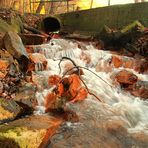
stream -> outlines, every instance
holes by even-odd
[[[147,135],[148,133],[148,102],[141,99],[132,95],[128,92],[121,89],[120,85],[115,85],[114,81],[113,76],[121,70],[126,69],[123,67],[116,68],[112,65],[110,65],[111,57],[114,55],[109,51],[105,51],[96,49],[93,44],[88,42],[86,43],[77,41],[61,39],[53,39],[47,44],[34,48],[35,52],[44,54],[48,62],[47,69],[48,70],[42,71],[42,65],[38,63],[35,67],[35,74],[43,77],[47,81],[48,77],[55,74],[62,76],[66,69],[67,64],[71,64],[71,62],[67,60],[61,61],[61,74],[60,72],[58,63],[62,57],[66,57],[70,58],[79,66],[85,67],[87,69],[83,69],[84,75],[82,75],[82,78],[91,92],[92,92],[102,100],[102,102],[98,101],[94,96],[90,95],[83,101],[76,103],[67,103],[68,108],[69,107],[74,109],[80,118],[80,121],[78,123],[74,123],[67,121],[62,127],[63,129],[68,128],[76,130],[67,132],[72,134],[67,138],[69,139],[72,138],[73,142],[70,140],[60,148],[68,147],[68,148],[72,146],[72,143],[79,143],[79,138],[75,137],[81,137],[81,145],[83,142],[83,138],[80,136],[84,135],[84,138],[87,134],[90,139],[97,130],[95,132],[95,127],[99,125],[103,126],[106,125],[106,122],[114,121],[122,121],[124,127],[127,131],[128,134],[143,133]],[[47,94],[53,90],[46,85],[43,90],[43,85],[39,87],[38,91],[36,95],[38,101],[38,105],[36,108],[35,114],[45,114],[44,99]],[[136,75],[140,80],[148,82],[148,74],[141,74],[132,69],[126,68],[130,71]],[[61,141],[60,136],[65,134],[61,134],[56,137],[54,142],[58,140]],[[97,70],[96,72],[96,66],[103,68],[101,71]],[[56,143],[55,146],[51,144],[51,148],[52,147],[56,147]],[[124,59],[128,59],[130,58],[125,56]],[[39,85],[43,82],[38,81]],[[88,144],[88,147],[91,147],[91,144]],[[107,147],[106,144],[102,146]],[[125,144],[124,146],[129,146]],[[116,55],[117,57],[120,55]],[[87,138],[84,139],[87,140]]]

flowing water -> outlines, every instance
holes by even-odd
[[[91,106],[92,110],[96,108],[100,108],[105,116],[111,115],[114,118],[123,120],[126,124],[128,131],[132,133],[142,131],[148,134],[148,102],[146,101],[140,100],[140,98],[132,96],[131,94],[122,90],[119,85],[115,85],[111,77],[111,76],[119,71],[124,67],[117,68],[113,68],[110,72],[101,71],[97,73],[95,69],[98,64],[104,68],[109,62],[111,60],[112,54],[108,51],[97,50],[91,43],[80,43],[77,41],[72,41],[61,39],[53,39],[47,44],[46,44],[44,48],[39,48],[35,51],[42,53],[46,56],[48,63],[47,70],[38,72],[46,77],[46,78],[53,74],[57,74],[62,76],[63,72],[64,74],[65,65],[71,61],[65,60],[61,63],[61,73],[58,65],[59,61],[62,57],[68,57],[72,59],[77,65],[82,66],[88,68],[96,74],[94,74],[86,69],[83,69],[84,73],[82,77],[91,92],[98,96],[104,103],[99,102],[97,99],[89,95],[86,100]],[[45,110],[44,105],[44,99],[47,93],[53,89],[48,87],[43,90],[37,92],[36,96],[38,100],[38,106],[35,113],[44,113]],[[144,81],[148,81],[148,75],[140,74],[135,71],[131,69],[128,69],[138,76],[138,78]],[[89,55],[91,61],[88,63],[86,59],[82,58],[82,54]],[[78,44],[85,46],[85,48],[78,48]],[[42,69],[42,65],[41,67],[40,63],[36,69]],[[95,114],[96,121],[99,115],[97,117],[97,110]],[[127,58],[129,57],[124,57]]]

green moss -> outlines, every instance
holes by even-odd
[[[17,18],[11,18],[11,24],[8,24],[7,22],[0,18],[0,32],[6,33],[4,32],[12,31],[18,33],[22,31],[23,27],[22,21],[21,20],[19,16],[15,17]]]
[[[29,129],[25,127],[13,127],[6,130],[6,128],[4,131],[0,132],[0,137],[5,143],[5,139],[13,139],[14,142],[18,144],[20,148],[35,148],[39,147],[40,144],[46,133],[46,130],[45,129],[35,130],[37,129],[33,130]]]

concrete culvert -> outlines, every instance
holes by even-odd
[[[60,22],[57,18],[53,17],[47,17],[43,19],[41,26],[42,30],[47,33],[52,32],[54,32],[60,30],[61,24],[60,26]]]

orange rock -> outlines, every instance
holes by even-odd
[[[82,87],[80,79],[78,75],[74,74],[72,75],[68,78],[69,80],[70,85],[69,90],[70,93],[72,97],[72,102],[75,102],[80,100],[84,100],[87,96],[88,92],[87,91],[84,87]]]
[[[33,46],[26,46],[26,52],[29,53],[34,53],[34,51]]]
[[[134,68],[134,64],[135,64],[134,60],[128,59],[130,60],[128,60],[124,62],[123,61],[123,66],[124,68],[128,68],[133,69]]]
[[[39,147],[39,148],[43,148],[49,146],[50,142],[50,138],[54,135],[59,127],[63,122],[63,119],[61,118],[56,118],[50,117],[50,128],[48,128],[46,134],[42,140],[42,142]]]
[[[5,72],[1,72],[0,70],[0,78],[2,78],[3,79],[7,74],[6,70]]]
[[[140,73],[148,73],[148,61],[144,59],[139,59],[141,60],[135,60],[135,65],[134,70]]]
[[[8,66],[10,65],[9,61],[0,59],[0,70],[7,70]]]
[[[56,88],[50,93],[46,96],[45,100],[45,104],[46,110],[47,111],[55,109],[63,108],[63,107],[67,101],[70,101],[74,103],[74,102],[78,101],[83,100],[87,97],[88,93],[86,89],[81,85],[81,81],[78,75],[77,74],[73,74],[68,77],[64,78],[60,81],[58,80],[60,79],[59,77],[54,75],[49,78],[50,81],[49,82],[50,85],[55,85],[56,83]],[[58,85],[57,83],[58,81]]]
[[[29,57],[32,62],[37,63],[42,63],[46,62],[47,64],[46,58],[43,54],[37,53],[32,53],[34,54],[29,54]]]
[[[55,93],[49,93],[45,98],[45,102],[44,102],[46,110],[46,112],[49,111],[49,110],[55,108],[53,106],[55,105],[56,97],[57,97]]]
[[[133,89],[131,93],[133,95],[137,97],[139,97],[145,100],[148,99],[148,85],[147,81],[138,81],[138,82],[134,84]]]
[[[47,66],[47,62],[46,58],[43,54],[37,53],[35,53],[31,54],[30,52],[29,57],[29,58],[31,62],[28,67],[28,71],[39,70],[46,70]],[[38,65],[36,64],[41,65],[43,66],[41,67],[42,69],[38,69],[40,68],[36,69],[36,65]]]
[[[131,72],[130,72],[126,70],[121,70],[115,77],[118,83],[119,82],[121,84],[133,84],[137,82],[138,78],[138,77]]]
[[[13,131],[12,131],[15,136],[11,137],[11,134],[9,137],[3,136],[3,138],[1,138],[0,147],[21,147],[40,148],[44,148],[49,146],[51,137],[55,134],[60,125],[63,123],[63,119],[58,117],[57,118],[49,115],[33,115],[35,116],[31,116],[23,118],[10,122],[6,125],[7,124],[3,124],[3,126],[0,130],[1,134],[3,129],[7,129],[5,131],[5,133],[7,133],[11,131],[8,129],[12,129],[13,126]],[[9,140],[9,143],[7,139],[11,139],[11,143]],[[19,139],[18,141],[14,141],[17,139]],[[19,131],[19,135],[18,133]]]
[[[115,68],[118,68],[122,66],[122,59],[116,56],[112,56],[111,63],[112,64],[113,64]]]
[[[60,82],[61,78],[57,75],[53,75],[49,77],[48,80],[48,85],[51,86],[56,85]]]

